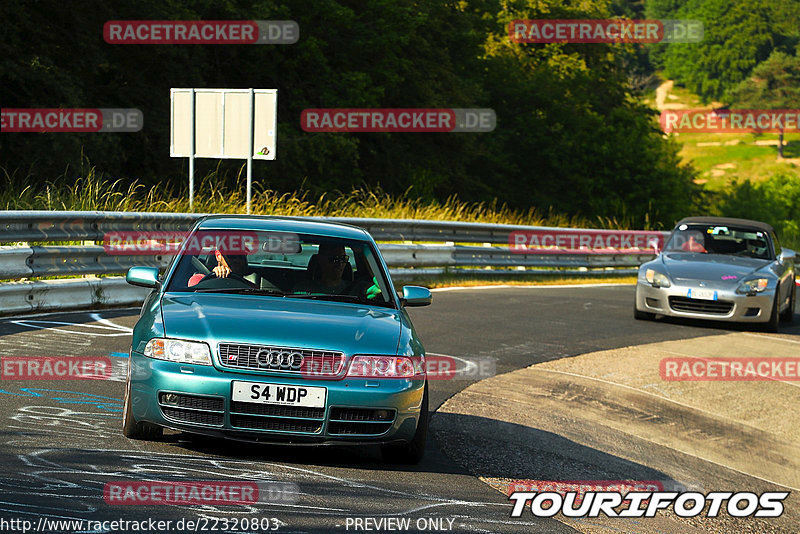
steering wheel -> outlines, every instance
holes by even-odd
[[[191,264],[203,274],[207,275],[212,272],[206,265],[195,256],[191,256]]]
[[[366,301],[367,300],[366,291],[370,284],[364,280],[356,279],[351,282],[342,290],[342,294],[350,295],[358,297]]]

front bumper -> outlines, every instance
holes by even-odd
[[[213,366],[183,364],[153,359],[136,352],[131,352],[131,387],[132,415],[137,422],[147,422],[176,430],[248,441],[302,444],[335,444],[382,443],[411,440],[416,430],[424,389],[424,380],[396,379],[368,380],[363,379],[314,380],[260,373],[223,371]],[[298,408],[250,403],[232,402],[232,381],[241,381],[327,388],[325,408]],[[168,402],[167,394],[174,394],[179,402]]]
[[[750,323],[763,323],[768,321],[771,315],[775,290],[768,289],[761,293],[750,296],[736,293],[735,287],[722,288],[718,287],[702,288],[698,285],[674,284],[668,288],[654,287],[648,283],[638,280],[636,287],[636,308],[640,311],[675,317]],[[711,289],[717,292],[717,301],[711,301],[687,298],[689,289]]]

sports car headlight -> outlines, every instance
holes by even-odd
[[[154,338],[149,341],[144,350],[144,355],[152,358],[182,363],[207,365],[211,365],[211,356],[209,347],[206,343],[198,342],[194,342],[172,339]]]
[[[652,269],[647,269],[645,273],[645,277],[648,283],[649,283],[656,287],[670,287],[671,285],[668,277],[664,274],[659,272]]]
[[[418,371],[415,367],[412,359],[405,356],[388,356],[358,355],[352,358],[347,374],[347,378],[412,378],[418,375]]]
[[[756,279],[744,280],[737,289],[737,292],[745,294],[752,293],[758,293],[762,292],[767,288],[768,282],[768,278],[758,278]]]

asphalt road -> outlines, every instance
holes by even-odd
[[[436,439],[429,440],[425,459],[416,467],[383,464],[373,448],[292,448],[242,444],[169,433],[159,442],[130,441],[121,435],[120,418],[130,330],[138,317],[138,309],[56,314],[0,319],[0,356],[109,356],[115,365],[111,380],[35,381],[3,380],[0,385],[0,521],[49,519],[134,520],[154,519],[171,520],[209,518],[205,526],[224,526],[213,519],[276,518],[282,532],[354,531],[347,518],[380,517],[410,517],[413,523],[431,518],[443,521],[440,530],[463,532],[572,532],[571,528],[555,520],[511,519],[509,501],[454,462]],[[658,341],[725,333],[716,324],[696,325],[673,321],[639,322],[632,319],[633,286],[471,289],[435,292],[433,306],[412,310],[412,318],[428,352],[473,360],[491,358],[499,375],[531,364],[596,351]],[[272,480],[296,483],[302,493],[294,505],[152,507],[107,505],[103,499],[103,486],[109,481],[165,478],[192,480]],[[435,408],[472,382],[466,379],[430,381],[431,408]],[[434,436],[441,420],[434,414],[431,424]],[[264,530],[238,528],[228,530],[260,532]]]

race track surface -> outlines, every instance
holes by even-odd
[[[439,531],[474,532],[574,532],[573,528],[553,519],[509,518],[510,503],[501,493],[472,475],[470,461],[455,461],[451,443],[442,438],[429,439],[425,460],[414,467],[383,464],[376,448],[296,448],[243,444],[168,432],[160,442],[132,441],[122,437],[120,419],[130,334],[139,309],[127,309],[0,318],[0,356],[110,356],[115,368],[110,380],[34,381],[3,380],[0,384],[0,519],[70,519],[169,519],[174,523],[180,519],[257,517],[278,519],[279,532],[345,532],[348,518],[402,517],[415,522],[432,518],[442,521]],[[499,375],[540,363],[593,352],[656,342],[726,334],[740,329],[675,321],[639,322],[632,318],[633,286],[601,286],[597,287],[464,289],[435,292],[432,307],[411,310],[412,318],[428,352],[468,359],[493,358]],[[223,506],[110,506],[103,501],[103,485],[110,481],[167,478],[191,480],[267,480],[293,482],[300,488],[299,500],[293,505]],[[431,408],[436,409],[475,380],[432,380],[430,384]],[[452,425],[452,415],[433,414],[431,436],[438,436]],[[520,471],[498,468],[490,474],[497,478],[521,476]],[[611,471],[618,468],[618,458],[597,453],[596,462],[608,462]],[[671,450],[653,445],[652,454],[669,455]],[[552,477],[570,478],[554,464]],[[599,466],[597,479],[609,478]],[[502,457],[502,449],[485,453]]]

